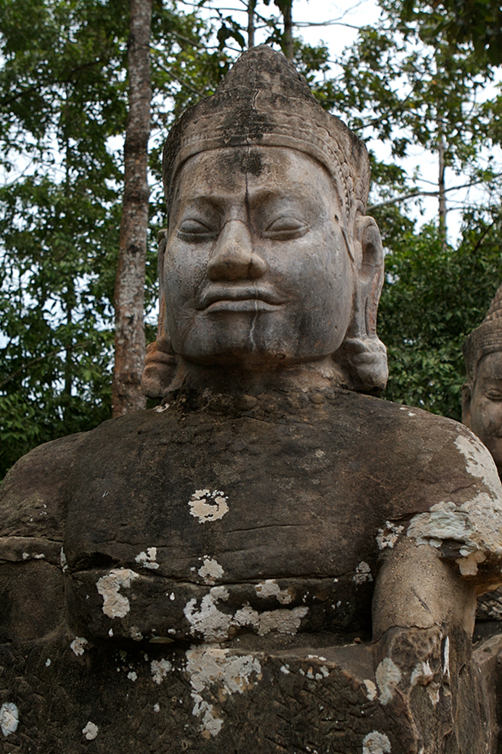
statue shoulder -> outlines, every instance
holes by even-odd
[[[364,398],[360,403],[366,407],[367,423],[373,434],[374,446],[371,461],[374,476],[384,480],[386,489],[392,490],[387,523],[380,533],[379,548],[390,547],[400,534],[422,545],[430,545],[438,551],[443,559],[453,562],[463,577],[474,582],[479,593],[496,587],[502,583],[502,488],[497,469],[490,453],[477,436],[459,422],[418,409],[372,398]]]
[[[52,441],[37,447],[17,461],[7,474],[0,488],[0,558],[7,560],[27,559],[33,557],[31,550],[36,550],[38,555],[53,559],[57,553],[58,558],[63,536],[67,499],[67,490],[74,464],[87,433],[80,433]]]

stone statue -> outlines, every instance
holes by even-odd
[[[465,341],[463,349],[467,375],[467,381],[462,390],[462,420],[482,441],[491,453],[500,476],[502,472],[502,286],[498,289],[482,324],[471,332]],[[502,618],[502,590],[496,590],[485,595],[479,602],[477,614],[478,619],[477,634],[484,635],[500,631],[500,622]]]
[[[465,342],[463,350],[467,373],[467,383],[463,389],[462,414],[462,421],[481,439],[492,455],[500,476],[502,472],[502,285],[497,291],[486,316],[481,325],[471,332]]]
[[[149,349],[144,378],[145,392],[163,399],[156,408],[106,422],[95,430],[40,446],[18,462],[4,482],[0,506],[1,667],[0,714],[4,752],[105,753],[329,752],[333,754],[485,754],[494,744],[491,702],[482,678],[486,668],[471,652],[476,595],[502,583],[502,490],[492,459],[475,435],[458,423],[376,398],[387,376],[385,349],[376,336],[376,312],[384,268],[378,226],[365,213],[370,166],[364,144],[316,103],[305,82],[283,56],[262,45],[243,55],[214,95],[187,112],[171,130],[163,157],[169,226],[160,243],[160,315],[157,342]]]

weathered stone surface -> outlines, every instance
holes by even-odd
[[[6,752],[76,752],[194,751],[262,751],[372,752],[371,740],[393,752],[419,752],[428,739],[426,752],[485,752],[490,733],[477,669],[469,663],[470,637],[409,630],[393,633],[377,663],[370,644],[372,594],[381,556],[409,526],[410,520],[446,498],[461,505],[477,496],[486,483],[462,467],[458,437],[471,441],[469,433],[453,422],[348,391],[274,391],[245,400],[229,395],[208,403],[191,390],[179,392],[168,408],[131,415],[102,425],[91,433],[41,446],[6,479],[0,542],[4,686],[1,702],[14,703],[19,711],[19,729],[5,738]],[[62,513],[60,540],[29,536],[43,495]],[[41,469],[52,469],[42,495],[33,495],[25,474],[27,465],[39,490]],[[18,508],[18,499],[9,495],[22,473],[29,505]],[[472,715],[468,728],[456,721],[455,708],[459,704]],[[458,560],[462,542],[450,540],[445,554]],[[99,731],[91,743],[82,732],[90,721]],[[455,667],[466,664],[461,683]],[[363,474],[357,455],[367,458]],[[363,642],[343,647],[351,637]]]
[[[436,543],[445,557],[471,567],[471,556],[461,551],[468,546],[469,528],[476,525],[475,517],[490,516],[490,481],[464,466],[466,448],[478,452],[470,434],[455,423],[421,412],[343,390],[270,393],[258,396],[254,408],[242,411],[239,400],[206,405],[193,391],[182,391],[165,411],[154,410],[108,422],[84,437],[51,443],[36,450],[31,467],[38,487],[37,463],[50,469],[59,458],[58,472],[51,475],[52,504],[65,513],[62,539],[29,538],[41,502],[34,496],[32,507],[22,507],[16,518],[17,498],[8,496],[19,472],[25,477],[24,464],[7,479],[0,554],[3,559],[25,565],[57,563],[61,560],[70,575],[73,607],[93,637],[105,638],[113,625],[115,635],[127,637],[134,628],[147,638],[166,634],[178,639],[226,639],[243,631],[264,632],[257,615],[275,609],[306,631],[358,632],[371,630],[370,603],[379,555],[406,532],[427,537],[447,535]],[[486,543],[475,572],[465,576],[482,585],[497,577],[500,554]],[[420,516],[446,500],[462,514],[462,527],[455,530],[445,511],[432,533]],[[205,628],[204,612],[227,616]],[[248,617],[236,614],[245,604],[251,609]],[[290,406],[303,398],[303,408]],[[310,400],[321,395],[322,403]]]
[[[170,219],[160,245],[161,298],[158,339],[148,354],[144,384],[150,394],[166,398],[160,407],[105,423],[92,432],[51,443],[32,452],[11,470],[0,495],[0,752],[46,754],[167,752],[327,754],[486,754],[495,746],[494,707],[485,691],[496,682],[495,649],[471,657],[476,594],[502,583],[502,488],[492,459],[474,435],[454,422],[353,392],[375,393],[384,385],[387,373],[385,349],[376,335],[376,310],[383,277],[383,250],[376,222],[365,215],[370,163],[364,146],[339,120],[322,111],[287,60],[265,47],[244,54],[213,99],[196,107],[174,129],[165,149],[165,181]]]
[[[0,703],[16,701],[20,726],[0,743],[1,752],[29,754],[108,754],[112,752],[170,754],[175,751],[211,754],[257,752],[314,752],[334,754],[387,752],[409,754],[420,751],[471,754],[485,754],[488,742],[488,722],[480,715],[476,689],[476,668],[470,665],[459,675],[455,657],[450,658],[451,679],[458,687],[454,697],[461,703],[463,715],[456,723],[449,686],[443,679],[441,645],[422,647],[422,663],[410,678],[399,680],[386,667],[379,666],[374,674],[371,647],[355,644],[342,647],[297,647],[265,650],[229,648],[201,645],[185,649],[153,646],[142,647],[76,643],[74,635],[56,634],[42,642],[0,646],[0,657],[4,690],[0,694]],[[426,728],[416,728],[417,708],[421,713]],[[397,639],[411,645],[415,637],[408,635]]]

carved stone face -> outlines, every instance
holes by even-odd
[[[335,352],[342,343],[351,318],[354,289],[354,272],[340,224],[340,207],[331,179],[322,165],[299,151],[278,147],[261,148],[231,148],[205,152],[190,159],[183,168],[177,183],[166,247],[163,278],[168,327],[174,351],[189,360],[204,363],[242,362],[253,365],[317,360]]]
[[[502,350],[488,354],[481,359],[478,365],[476,379],[472,393],[466,422],[472,430],[482,441],[491,452],[500,474],[502,470]]]

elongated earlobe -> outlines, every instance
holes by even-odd
[[[163,398],[169,392],[177,367],[177,358],[173,352],[166,324],[165,311],[165,299],[162,288],[164,256],[167,238],[167,231],[163,230],[158,233],[158,266],[160,287],[158,332],[156,340],[147,346],[144,370],[142,375],[141,388],[143,394],[151,398]]]
[[[471,403],[472,393],[471,386],[467,383],[462,386],[461,394],[462,406],[462,423],[471,429]]]
[[[383,249],[379,229],[372,217],[359,216],[355,223],[354,251],[353,256],[356,277],[352,320],[343,343],[334,356],[335,361],[342,371],[346,387],[360,392],[374,394],[381,392],[385,388],[388,376],[388,369],[386,349],[376,334],[377,308],[383,283]]]

